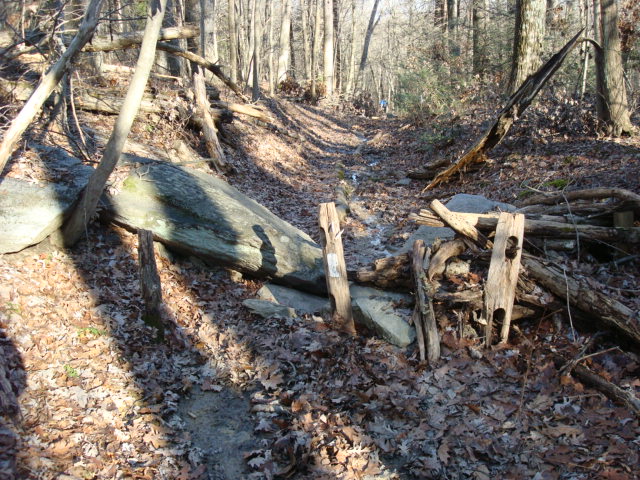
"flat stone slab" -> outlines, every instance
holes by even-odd
[[[253,313],[265,318],[296,318],[296,312],[293,308],[277,304],[270,301],[257,299],[247,299],[243,301],[243,305],[249,309]]]
[[[352,298],[352,305],[356,322],[360,322],[390,343],[400,347],[406,347],[415,340],[415,329],[408,322],[412,312],[411,308],[412,298],[408,295],[384,291],[373,288],[355,285],[351,285],[350,289]]]
[[[272,302],[290,307],[300,314],[320,314],[330,311],[330,302],[328,298],[317,296],[279,285],[266,283],[257,293],[259,299]]]

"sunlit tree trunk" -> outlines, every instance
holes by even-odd
[[[301,17],[303,49],[302,49],[304,57],[304,80],[309,81],[312,75],[311,73],[312,69],[311,67],[312,59],[311,38],[308,19],[310,15],[311,9],[313,4],[311,0],[301,0],[300,4],[301,6]]]
[[[323,49],[324,55],[324,78],[328,97],[332,97],[334,92],[334,33],[333,10],[333,0],[324,0],[324,45]]]
[[[473,73],[483,76],[486,71],[487,61],[487,41],[486,34],[487,24],[486,20],[487,0],[473,0]]]
[[[237,45],[238,33],[236,19],[236,9],[235,0],[228,0],[228,27],[229,49],[229,74],[231,81],[237,84],[238,82],[238,43]]]
[[[311,90],[311,95],[315,100],[317,97],[317,86],[319,47],[320,33],[321,29],[320,29],[322,18],[322,10],[323,0],[316,0],[315,9],[315,19],[312,43]]]
[[[513,93],[517,90],[530,74],[535,72],[541,63],[542,44],[545,30],[546,8],[546,0],[517,0],[516,9],[516,21],[512,65],[509,87],[509,92]]]
[[[291,0],[283,0],[282,3],[281,25],[279,47],[280,51],[278,59],[277,80],[278,83],[286,79],[287,72],[289,68],[290,52],[291,52],[290,41],[291,19]]]
[[[268,12],[268,70],[269,92],[273,95],[276,89],[276,85],[275,58],[275,51],[276,47],[274,43],[274,26],[275,22],[274,13],[274,8],[275,2],[272,1],[267,4]]]
[[[374,4],[371,13],[366,33],[358,72],[358,79],[356,83],[359,84],[363,81],[364,74],[367,62],[369,52],[369,48],[374,29],[377,23],[376,18],[377,11],[380,1],[381,0],[374,0]]]
[[[353,91],[355,74],[356,66],[356,0],[352,0],[351,5],[351,13],[352,17],[351,22],[351,37],[349,59],[347,83],[346,86],[345,91],[348,96],[352,95]]]
[[[624,82],[624,73],[621,54],[621,44],[618,29],[618,15],[615,0],[600,0],[600,26],[602,42],[602,83],[599,87],[600,93],[603,99],[603,107],[599,117],[606,127],[608,133],[614,136],[619,136],[632,133],[633,128],[630,119],[626,90]]]

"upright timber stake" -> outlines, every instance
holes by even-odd
[[[351,301],[341,238],[342,231],[334,202],[319,204],[319,224],[321,232],[321,241],[323,248],[323,256],[325,273],[332,310],[333,318],[340,323],[341,329],[351,334],[355,334],[355,329],[351,305]]]
[[[487,281],[485,287],[483,317],[487,320],[485,341],[487,346],[491,345],[492,325],[494,319],[502,321],[501,338],[502,343],[507,343],[509,331],[522,250],[524,231],[524,215],[503,212],[499,216]]]
[[[152,231],[140,229],[138,232],[138,257],[140,276],[140,283],[145,309],[144,319],[145,323],[157,329],[158,339],[162,338],[164,333],[161,315],[161,308],[162,300],[161,285],[154,254],[153,235]]]

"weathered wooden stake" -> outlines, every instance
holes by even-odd
[[[351,334],[355,334],[355,328],[353,318],[349,288],[341,238],[340,222],[333,202],[319,204],[319,224],[321,232],[321,241],[323,248],[323,257],[326,280],[334,319],[340,323],[341,329]]]
[[[426,248],[423,240],[416,240],[413,246],[412,269],[414,280],[416,300],[415,308],[413,317],[420,354],[420,359],[424,361],[426,358],[431,366],[438,361],[440,356],[440,352],[439,335],[431,298],[432,294],[427,278],[425,274],[425,268],[429,268],[424,262],[429,262],[430,250]]]
[[[487,320],[485,342],[486,346],[491,346],[492,325],[494,318],[502,321],[501,342],[507,342],[509,331],[516,287],[520,266],[524,233],[524,215],[503,212],[499,216],[487,281],[485,287],[483,317]]]
[[[140,283],[142,295],[145,307],[144,322],[157,328],[159,338],[163,337],[163,328],[161,314],[162,295],[160,278],[158,273],[154,255],[153,234],[151,231],[140,229],[138,231],[138,256],[140,275]]]

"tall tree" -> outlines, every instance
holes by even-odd
[[[615,0],[600,0],[600,31],[602,42],[601,68],[602,72],[600,80],[599,91],[603,101],[600,105],[603,107],[599,113],[599,118],[606,126],[608,133],[614,136],[632,133],[633,128],[630,119],[630,114],[624,80],[624,73],[621,55],[621,44],[618,29],[618,14]]]
[[[356,0],[351,0],[351,28],[349,60],[347,82],[345,90],[348,96],[353,93],[353,88],[355,75],[356,63],[356,17]]]
[[[317,97],[317,86],[319,47],[320,28],[322,19],[322,10],[323,0],[316,0],[315,9],[315,18],[312,42],[311,82],[311,95],[315,101]]]
[[[145,31],[135,71],[111,135],[105,149],[104,154],[98,166],[91,176],[79,202],[68,221],[62,229],[62,238],[57,240],[66,245],[73,245],[82,235],[89,221],[93,216],[99,199],[102,194],[107,180],[116,165],[121,154],[139,108],[155,57],[156,45],[166,8],[167,0],[150,0]]]
[[[333,5],[333,0],[324,0],[324,45],[323,49],[324,55],[324,78],[328,97],[332,97],[334,90],[334,36]]]
[[[357,81],[362,81],[367,62],[369,51],[370,44],[374,29],[377,24],[376,17],[377,11],[380,1],[381,0],[374,0],[374,5],[373,5],[366,33],[359,68],[358,74],[359,80]]]
[[[540,55],[542,51],[542,43],[545,31],[546,7],[546,0],[516,0],[516,17],[513,52],[511,74],[509,84],[509,92],[513,93],[517,90],[530,74],[534,73],[541,64]]]
[[[280,53],[278,59],[277,83],[279,83],[286,79],[287,72],[289,68],[289,64],[291,51],[290,44],[291,16],[291,0],[282,0],[282,4],[281,25],[279,47]]]
[[[238,45],[237,41],[238,37],[238,32],[236,18],[236,9],[235,0],[228,0],[228,25],[229,47],[229,75],[232,82],[238,84]]]
[[[487,0],[473,0],[473,73],[481,75],[481,76],[485,73],[487,65],[487,40],[486,36],[487,26],[487,18],[486,14],[487,8]]]
[[[311,8],[313,4],[312,0],[301,0],[300,5],[301,15],[303,51],[304,57],[304,77],[306,81],[310,81],[312,74],[312,70],[311,66],[312,60],[311,35],[309,25],[309,19],[311,12]]]

